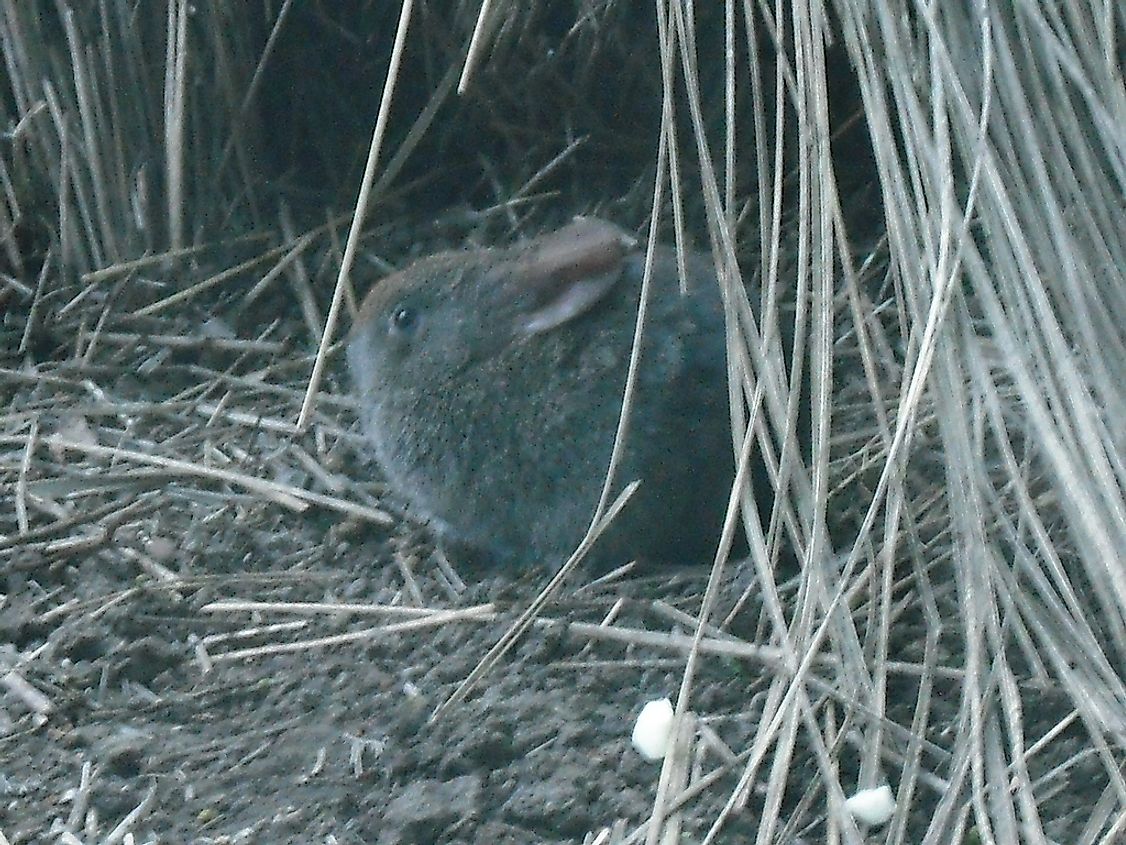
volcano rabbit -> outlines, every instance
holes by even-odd
[[[579,218],[560,230],[508,248],[454,251],[427,257],[377,283],[365,299],[348,342],[348,358],[368,436],[389,483],[441,536],[501,561],[559,566],[584,536],[601,491],[615,435],[631,349],[645,254],[616,226],[594,218]],[[681,295],[675,251],[658,247],[627,445],[614,487],[640,478],[642,485],[592,552],[599,567],[628,561],[707,563],[714,554],[733,477],[734,461],[726,385],[725,332],[720,291],[708,256],[687,255],[687,294]]]

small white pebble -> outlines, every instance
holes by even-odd
[[[857,820],[870,825],[881,825],[887,822],[895,812],[895,800],[891,789],[887,784],[880,787],[861,791],[846,800],[845,807]]]
[[[632,741],[637,750],[648,760],[655,761],[663,759],[668,747],[674,712],[669,698],[664,698],[648,702],[642,709],[633,728]]]

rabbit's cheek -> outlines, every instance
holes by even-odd
[[[374,350],[370,335],[366,330],[356,334],[351,340],[347,348],[348,364],[355,384],[360,393],[367,396],[379,382],[379,367],[378,356]]]

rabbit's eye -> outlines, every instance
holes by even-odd
[[[392,311],[390,317],[390,323],[392,330],[402,333],[410,332],[416,325],[418,318],[417,311],[412,307],[405,305],[398,305]]]

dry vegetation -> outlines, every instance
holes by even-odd
[[[751,802],[758,842],[1113,843],[1126,840],[1126,104],[1120,61],[1124,6],[1111,0],[994,4],[835,1],[824,5],[581,0],[568,4],[385,3],[0,0],[0,396],[0,570],[5,576],[1,758],[14,760],[26,735],[50,729],[62,691],[51,680],[52,643],[148,591],[255,596],[252,548],[298,570],[349,529],[390,524],[394,504],[355,468],[353,417],[334,347],[357,297],[340,267],[365,280],[441,244],[509,240],[593,210],[650,235],[710,246],[731,293],[732,404],[750,448],[778,469],[779,507],[767,522],[746,499],[739,515],[751,543],[746,579],[731,579],[725,544],[691,613],[650,617],[650,632],[613,620],[571,634],[633,642],[633,658],[678,658],[680,741],[661,771],[650,816],[591,828],[590,842],[723,842],[726,821]],[[697,693],[700,667],[719,654],[765,666],[746,744],[716,765]],[[401,601],[415,631],[495,613],[467,604],[455,569],[396,553]],[[891,782],[898,808],[887,826],[863,829],[841,807],[849,793]],[[683,789],[720,797],[699,838],[678,838]],[[53,834],[119,840],[130,828],[94,830],[77,813]],[[781,320],[793,323],[800,363],[787,373],[776,351]],[[808,454],[790,447],[797,425],[813,425]],[[761,281],[763,302],[748,303],[739,275]],[[294,513],[323,519],[318,529],[291,530]],[[812,424],[796,411],[807,378]],[[131,823],[159,811],[150,792]],[[291,618],[257,607],[264,625]]]

